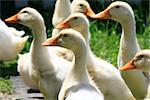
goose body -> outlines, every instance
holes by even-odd
[[[61,29],[57,29],[56,26],[58,24],[64,20],[70,15],[71,11],[70,4],[71,6],[70,0],[56,0],[54,12],[52,19],[52,23],[54,27],[54,29],[52,31],[52,36],[54,36],[58,34],[60,30]],[[56,47],[56,50],[53,46],[54,51],[53,49],[53,52],[56,52],[57,55],[62,57],[70,61],[72,61],[72,60],[74,57],[73,51],[72,53],[70,50],[60,47]]]
[[[16,22],[24,25],[31,28],[32,29],[32,33],[35,37],[32,42],[30,49],[31,61],[30,60],[31,65],[31,69],[32,69],[29,76],[36,84],[36,85],[40,90],[46,99],[51,100],[57,100],[57,96],[60,89],[62,83],[68,70],[70,66],[71,62],[68,61],[60,57],[59,57],[52,52],[48,51],[50,50],[40,44],[46,40],[46,30],[44,25],[44,21],[42,17],[39,12],[32,8],[28,7],[27,7],[25,8],[24,8],[17,14],[5,20],[6,22],[10,22],[14,23]]]
[[[31,76],[32,74],[32,69],[31,65],[32,67],[31,62],[31,53],[26,53],[24,54],[19,54],[19,58],[17,63],[18,65],[17,64],[18,71],[23,82],[28,86],[33,89],[38,89],[38,87],[36,83],[32,78]]]
[[[135,20],[133,11],[129,4],[120,1],[116,1],[109,5],[106,9],[95,16],[94,18],[99,19],[111,19],[117,21],[121,24],[122,28],[122,33],[120,41],[120,46],[118,56],[118,67],[120,67],[127,63],[127,62],[133,58],[133,57],[140,49],[136,36],[136,33]],[[121,74],[130,90],[131,90],[133,94],[136,98],[138,100],[140,100],[144,98],[147,92],[148,80],[145,76],[143,72],[142,71],[134,70],[132,71],[128,71],[122,72],[121,70]],[[139,84],[134,84],[133,81],[137,83]]]
[[[0,32],[0,60],[3,61],[8,61],[16,59],[18,54],[19,54],[24,47],[26,40],[27,42],[28,36],[22,37],[21,37],[24,33],[24,31],[19,31],[12,27],[8,27],[0,18],[0,27],[1,25]]]
[[[70,4],[71,6],[70,0],[56,0],[54,12],[52,19],[52,23],[54,27],[54,28],[52,32],[52,36],[53,36],[59,33],[60,29],[57,29],[56,26],[57,25],[61,22],[65,20],[70,14],[71,13],[71,9]]]
[[[87,51],[86,44],[84,40],[84,39],[80,33],[74,30],[70,29],[66,29],[61,31],[60,32],[58,36],[47,40],[47,41],[42,44],[45,45],[59,45],[64,47],[73,51],[75,55],[75,62],[73,62],[73,66],[72,67],[69,71],[64,81],[61,89],[59,95],[59,100],[95,100],[104,100],[102,95],[101,93],[94,84],[90,78],[88,74],[86,63],[87,61]]]
[[[66,24],[68,28],[72,28],[78,31],[82,34],[85,39],[87,47],[87,59],[88,57],[87,61],[88,71],[96,84],[101,91],[104,95],[104,99],[109,100],[134,100],[134,98],[132,94],[123,80],[118,70],[112,65],[106,61],[99,58],[95,56],[93,52],[91,51],[89,43],[90,35],[89,26],[89,22],[87,18],[86,18],[84,14],[80,13],[73,13],[75,14],[71,14],[65,21],[58,25],[56,26],[59,28],[63,28],[67,27],[65,26]],[[117,91],[116,89],[117,87]]]
[[[57,26],[59,23],[63,21],[70,15],[71,11],[70,4],[71,6],[70,0],[56,0],[54,12],[53,16],[52,21],[53,26]]]

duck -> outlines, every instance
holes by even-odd
[[[32,69],[31,65],[32,67],[31,63],[32,65],[31,60],[31,53],[27,52],[29,53],[22,54],[18,54],[17,69],[17,70],[19,73],[22,80],[29,88],[33,90],[37,90],[38,88],[38,86],[37,86],[35,81],[33,80],[31,76],[32,75],[31,71],[32,73]]]
[[[19,31],[12,27],[8,27],[0,18],[0,27],[1,25],[0,32],[0,50],[1,48],[0,53],[0,61],[8,61],[15,60],[20,52],[21,52],[24,47],[26,42],[28,38],[28,36],[22,37],[25,33],[24,31]]]
[[[125,65],[121,67],[120,66],[120,70],[124,70],[122,71],[127,70],[131,70],[135,69],[145,72],[150,72],[150,50],[149,49],[145,49],[145,50],[138,51],[132,59],[133,60],[131,60]]]
[[[59,32],[60,31],[64,29],[60,29],[56,28],[57,25],[63,21],[72,13],[80,12],[84,12],[87,16],[90,15],[95,15],[95,13],[91,10],[87,8],[90,8],[90,6],[87,1],[83,0],[73,0],[71,4],[69,0],[57,0],[55,6],[54,12],[52,20],[52,25],[53,23],[54,29],[52,31],[52,36],[54,36],[58,34]],[[58,56],[60,56],[70,61],[72,61],[74,57],[74,54],[70,51],[66,49],[62,50],[59,50],[59,53],[56,52]],[[81,7],[78,5],[83,3],[83,4],[87,6],[85,7],[81,5],[83,7]],[[64,51],[62,52],[60,54],[60,51]]]
[[[71,4],[70,0],[56,0],[54,11],[52,19],[52,23],[54,27],[54,29],[52,31],[52,36],[54,36],[59,33],[60,29],[57,29],[56,26],[61,22],[65,20],[71,13]]]
[[[71,12],[71,9],[70,4],[71,6],[70,0],[56,0],[54,11],[52,19],[52,23],[54,27],[52,31],[52,36],[54,36],[58,34],[60,30],[61,29],[57,29],[56,26],[58,24],[64,20],[69,16]],[[57,55],[62,57],[70,61],[72,61],[74,57],[74,56],[73,52],[65,48],[60,47],[56,47],[56,51],[55,48],[53,52],[55,52]],[[58,51],[59,49],[59,53]]]
[[[120,68],[121,71],[132,70],[136,69],[137,70],[145,72],[148,72],[149,74],[150,70],[150,50],[149,49],[145,49],[145,50],[138,51],[132,59],[132,61],[131,59],[128,63],[121,67]],[[150,83],[148,84],[147,95],[144,99],[145,100],[149,100],[150,98]]]
[[[116,1],[116,2],[111,3],[105,10],[95,15],[90,18],[99,19],[110,19],[116,21],[120,23],[122,27],[122,33],[120,41],[120,45],[117,62],[119,68],[125,64],[132,59],[137,52],[140,51],[140,47],[138,43],[138,41],[136,37],[136,24],[135,20],[134,13],[131,7],[128,3],[120,1]],[[121,74],[127,85],[137,100],[140,100],[144,98],[147,93],[148,82],[148,78],[146,76],[147,73],[143,73],[142,71],[137,70],[133,70],[131,71],[121,71]],[[137,83],[139,84],[134,84],[133,81]]]
[[[83,13],[88,17],[92,17],[96,15],[95,14],[91,8],[89,4],[86,0],[73,0],[73,2],[71,4],[71,14],[78,12]]]
[[[89,21],[83,13],[74,13],[70,15],[65,21],[61,23],[56,26],[58,28],[71,28],[80,32],[84,38],[86,42],[87,48],[87,57],[88,55],[87,64],[87,68],[89,73],[93,80],[96,84],[100,91],[103,93],[104,97],[105,100],[135,100],[135,99],[131,92],[125,83],[120,74],[120,73],[117,68],[116,69],[113,65],[106,61],[97,57],[92,51],[89,44],[90,40],[89,22]],[[117,91],[116,89],[117,87]]]
[[[60,31],[58,35],[55,37],[50,38],[46,40],[46,41],[42,43],[42,45],[49,46],[57,45],[62,46],[73,51],[75,55],[75,61],[73,64],[73,65],[66,76],[65,80],[64,80],[63,84],[59,93],[59,100],[93,100],[94,97],[94,100],[104,100],[102,93],[100,92],[96,86],[92,81],[92,80],[89,75],[86,66],[87,68],[87,50],[88,50],[86,46],[87,46],[85,40],[81,34],[81,33],[72,29],[65,29],[61,31]]]
[[[87,16],[91,16],[91,17],[96,14],[90,9],[90,7],[89,3],[85,0],[73,0],[71,4],[69,0],[57,0],[55,6],[54,15],[53,13],[52,23],[54,27],[53,31],[52,32],[52,36],[54,36],[59,33],[60,29],[57,29],[56,26],[63,21],[71,14],[76,12],[80,12],[86,14]],[[81,3],[81,7],[80,5]]]
[[[72,63],[67,60],[60,57],[56,55],[52,52],[50,52],[50,48],[45,47],[40,44],[45,41],[47,37],[46,36],[46,29],[44,24],[44,20],[40,13],[36,10],[34,8],[26,7],[20,11],[20,12],[13,16],[9,18],[5,19],[5,22],[12,23],[18,23],[28,27],[32,29],[32,33],[34,36],[34,38],[31,44],[29,55],[31,56],[30,61],[31,66],[29,66],[31,70],[31,75],[28,76],[31,77],[27,79],[29,79],[31,78],[36,85],[36,86],[41,92],[46,100],[57,100],[57,96],[60,89],[63,81]]]
[[[57,26],[60,22],[64,21],[70,14],[71,13],[71,9],[70,4],[71,6],[70,0],[56,0],[55,7],[52,19],[52,22],[53,26]]]

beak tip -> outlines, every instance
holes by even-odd
[[[9,20],[7,19],[3,20],[6,22],[9,22]]]

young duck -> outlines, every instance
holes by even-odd
[[[55,55],[54,53],[50,51],[50,48],[45,47],[40,44],[46,40],[46,29],[44,23],[43,17],[41,16],[39,12],[32,8],[28,7],[25,8],[24,8],[17,14],[5,20],[6,22],[17,23],[24,25],[31,28],[32,30],[32,34],[34,35],[34,39],[31,45],[30,52],[29,51],[31,58],[30,62],[29,62],[31,66],[29,66],[31,70],[29,70],[31,74],[28,79],[32,79],[34,83],[35,83],[37,88],[39,88],[43,95],[44,95],[45,99],[52,100],[57,100],[58,93],[61,87],[63,81],[69,68],[70,68],[70,64],[72,64],[72,63]]]
[[[93,18],[98,19],[111,19],[120,23],[122,27],[122,33],[120,42],[120,46],[118,56],[118,67],[120,67],[122,66],[132,59],[132,58],[140,49],[136,36],[136,28],[135,23],[134,13],[132,9],[129,4],[126,3],[121,1],[116,1],[111,4],[103,11],[95,15]],[[141,71],[137,70],[132,70],[134,71],[124,71],[126,72],[121,71],[121,74],[125,81],[127,85],[130,89],[135,97],[137,98],[135,99],[140,99],[140,100],[144,98],[147,93],[148,80],[145,74]],[[133,81],[137,83],[139,84],[134,84]]]
[[[94,97],[94,100],[104,100],[102,95],[101,93],[94,84],[89,76],[88,72],[86,66],[87,68],[87,53],[88,51],[86,43],[83,37],[79,32],[72,29],[65,29],[61,31],[60,32],[57,36],[48,39],[41,45],[50,46],[57,45],[62,46],[73,51],[75,55],[75,62],[73,62],[73,66],[72,67],[68,73],[64,81],[61,89],[59,95],[59,100],[93,100]]]
[[[25,32],[23,31],[19,31],[12,27],[8,27],[0,18],[0,27],[1,25],[0,32],[0,50],[1,48],[0,53],[0,61],[8,61],[16,59],[18,54],[19,54],[24,47],[26,40],[27,42],[28,36],[22,37],[20,36],[24,35]]]
[[[72,28],[80,32],[85,39],[85,40],[87,47],[87,67],[91,77],[92,77],[98,87],[104,95],[104,98],[107,100],[134,100],[134,98],[132,94],[123,80],[118,70],[112,65],[106,61],[101,59],[97,57],[96,56],[92,51],[89,44],[90,40],[89,22],[85,15],[81,13],[75,13],[73,14],[72,14],[63,22],[57,25],[57,28]],[[117,87],[117,91],[116,89]]]

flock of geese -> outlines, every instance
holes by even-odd
[[[0,46],[1,50],[0,55],[0,60],[5,61],[13,60],[19,55],[18,60],[18,70],[23,81],[29,86],[33,89],[39,89],[43,95],[46,100],[144,100],[150,100],[150,92],[149,77],[148,73],[150,70],[150,50],[140,50],[140,48],[136,36],[136,31],[134,13],[130,5],[126,3],[121,1],[117,1],[112,3],[103,11],[97,14],[94,13],[86,0],[74,0],[71,4],[70,0],[57,0],[55,6],[54,15],[53,13],[52,23],[54,27],[51,38],[47,39],[46,33],[46,29],[43,18],[40,13],[36,10],[32,8],[28,7],[23,8],[20,12],[13,16],[4,20],[8,23],[18,23],[28,27],[32,29],[32,33],[34,36],[29,52],[24,54],[19,54],[19,53],[23,48],[29,36],[21,37],[26,33],[23,31],[17,31],[15,28],[9,27],[0,19],[0,24],[2,28],[0,30]],[[122,27],[122,32],[118,57],[118,69],[108,62],[104,60],[99,58],[95,55],[91,49],[90,44],[90,38],[89,21],[87,17],[94,19],[110,19],[116,21],[120,23]],[[131,69],[139,69],[135,70],[128,71]],[[5,42],[5,45],[1,44]]]

